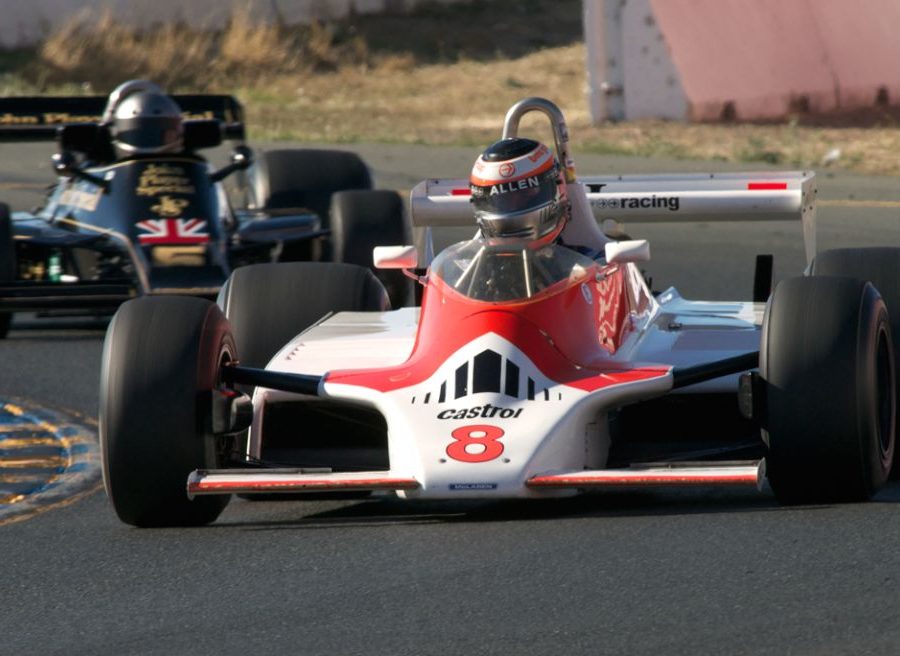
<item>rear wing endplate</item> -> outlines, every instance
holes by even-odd
[[[55,139],[57,128],[66,125],[80,123],[99,123],[108,100],[107,96],[74,96],[64,97],[44,96],[0,97],[0,142],[42,141]],[[171,96],[183,111],[185,119],[217,119],[223,122],[225,138],[243,140],[244,107],[231,95],[190,94],[182,95],[177,94]]]
[[[583,186],[594,218],[601,223],[608,220],[623,224],[631,222],[646,223],[743,221],[801,221],[802,225],[807,261],[811,261],[816,251],[815,221],[816,189],[814,172],[775,172],[593,176],[580,177],[577,183]],[[437,227],[476,225],[470,205],[468,181],[463,179],[430,179],[417,184],[411,192],[411,210],[413,225]]]

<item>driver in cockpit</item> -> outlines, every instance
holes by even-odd
[[[476,160],[470,178],[471,200],[476,220],[484,237],[496,243],[507,241],[530,241],[535,249],[553,242],[560,234],[570,215],[565,182],[559,165],[548,147],[538,142],[523,138],[507,138],[491,144]]]
[[[515,137],[500,140],[489,146],[476,160],[470,178],[471,201],[475,217],[484,238],[493,244],[527,244],[532,249],[539,249],[551,243],[559,244],[595,259],[603,258],[603,243],[593,246],[564,243],[562,236],[564,230],[572,219],[573,209],[562,168],[550,148],[539,142],[525,138]],[[589,220],[595,227],[592,216]]]
[[[462,285],[466,293],[482,301],[505,301],[528,298],[569,275],[578,261],[602,260],[605,237],[600,233],[585,201],[587,216],[573,222],[573,205],[565,175],[554,153],[545,145],[531,139],[515,137],[500,140],[488,147],[476,160],[470,178],[471,202],[480,231],[480,248],[471,263],[465,265],[471,272],[460,277],[455,286]],[[573,223],[576,228],[586,224],[598,233],[597,248],[566,243],[564,237]],[[572,233],[580,236],[592,234],[588,229]],[[574,187],[576,195],[581,188]]]

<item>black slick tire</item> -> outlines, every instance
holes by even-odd
[[[16,265],[15,248],[12,231],[10,211],[8,205],[0,202],[0,283],[8,283],[15,280]],[[7,337],[13,314],[12,312],[0,312],[0,340]]]
[[[811,272],[813,276],[843,276],[871,282],[876,288],[887,306],[890,321],[895,357],[900,351],[900,247],[867,247],[865,248],[846,248],[829,250],[818,254],[812,263]],[[900,478],[900,449],[895,449],[892,478]],[[897,405],[900,409],[900,384],[896,389],[898,394]],[[900,422],[896,428],[900,432]]]
[[[279,149],[259,152],[247,175],[249,195],[248,204],[252,207],[276,213],[279,209],[283,215],[286,211],[312,211],[319,216],[321,228],[330,229],[329,211],[332,195],[341,190],[372,189],[372,179],[368,168],[358,155],[352,152],[321,149]],[[315,240],[313,244],[302,242],[285,245],[280,261],[296,261],[304,259],[332,260],[330,240]]]
[[[383,286],[368,269],[347,264],[312,262],[262,264],[242,267],[234,271],[219,295],[219,303],[231,326],[243,366],[264,368],[274,354],[295,336],[330,313],[341,311],[383,311],[390,308],[389,301]]]
[[[332,254],[334,261],[360,265],[372,270],[388,291],[392,307],[401,307],[411,303],[412,281],[400,271],[375,269],[373,263],[373,249],[377,246],[404,245],[412,243],[411,229],[405,220],[403,202],[397,192],[386,190],[356,190],[337,192],[332,196],[330,213]]]
[[[215,520],[229,501],[228,495],[187,498],[186,490],[187,477],[192,470],[218,468],[222,463],[221,445],[212,434],[211,392],[216,386],[221,362],[236,359],[236,351],[226,318],[215,304],[201,298],[173,297],[143,297],[123,304],[112,319],[104,342],[100,392],[100,436],[104,484],[117,514],[123,522],[139,527],[204,525]]]
[[[784,504],[866,501],[885,484],[889,474],[895,446],[894,434],[896,403],[893,349],[887,307],[872,284],[845,277],[802,277],[781,281],[770,298],[763,324],[759,371],[765,382],[766,392],[763,438],[767,445],[767,476],[777,499]]]
[[[332,194],[340,190],[357,189],[372,189],[372,180],[368,169],[359,156],[352,152],[320,149],[282,149],[259,152],[248,176],[254,206],[261,209],[296,208],[305,208],[316,212],[323,219],[323,227],[327,227],[328,212]]]

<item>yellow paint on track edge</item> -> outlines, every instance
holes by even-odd
[[[54,509],[68,506],[102,489],[101,471],[96,421],[74,411],[42,406],[24,399],[0,398],[0,408],[13,416],[24,418],[21,426],[31,426],[52,434],[60,449],[64,452],[67,463],[61,472],[46,482],[42,488],[24,496],[21,500],[8,504],[0,504],[0,527],[29,519]]]

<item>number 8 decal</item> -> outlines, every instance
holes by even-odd
[[[504,431],[499,427],[487,425],[471,425],[455,429],[451,434],[454,440],[446,449],[447,456],[455,460],[470,463],[486,462],[497,458],[504,452],[504,445],[498,440],[504,436]],[[470,445],[481,449],[474,452],[469,450]]]

